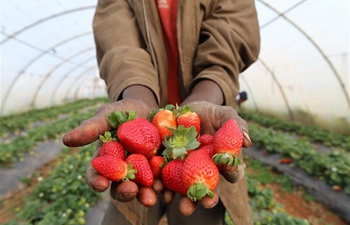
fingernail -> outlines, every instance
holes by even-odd
[[[244,137],[248,142],[248,146],[246,147],[251,147],[253,144],[247,132],[245,131],[243,131],[243,135]]]

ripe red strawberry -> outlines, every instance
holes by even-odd
[[[165,149],[163,152],[163,156],[167,159],[165,160],[170,161],[174,159],[181,158],[183,159],[189,154],[190,150],[193,150],[199,147],[199,143],[196,138],[197,134],[197,132],[194,126],[188,127],[190,128],[186,128],[182,125],[179,125],[176,130],[172,130],[173,134],[171,137],[162,142],[165,147]]]
[[[162,172],[162,180],[165,187],[170,190],[181,194],[185,195],[187,194],[187,190],[183,185],[181,177],[181,170],[183,163],[184,162],[180,159],[176,159],[168,163],[163,167]]]
[[[131,167],[123,160],[119,158],[109,155],[103,155],[105,156],[100,156],[93,159],[91,163],[94,169],[100,173],[101,175],[110,180],[113,181],[117,182],[126,180],[130,179],[134,179],[136,171],[131,169]]]
[[[142,118],[136,118],[136,113],[131,111],[127,117],[124,112],[121,111],[117,113],[117,120],[120,121],[116,124],[120,124],[117,129],[117,137],[126,150],[130,153],[135,153],[142,154],[148,159],[155,155],[161,144],[161,140],[158,132],[155,126],[151,122],[146,119]]]
[[[282,164],[290,164],[291,163],[291,159],[289,158],[282,158],[284,159],[280,159],[279,163]]]
[[[107,155],[115,156],[116,157],[124,160],[125,158],[125,152],[124,148],[121,143],[116,140],[116,138],[113,138],[110,132],[106,131],[104,135],[100,135],[100,138],[103,144],[102,145],[100,149],[99,154],[100,156]]]
[[[152,156],[149,162],[153,175],[155,179],[161,178],[161,172],[165,162],[163,161],[165,161],[164,157],[155,155],[157,156]]]
[[[202,147],[207,145],[211,145],[213,141],[214,136],[210,134],[205,134],[201,135],[198,139],[198,140],[200,144],[199,148],[200,147]]]
[[[200,150],[196,150],[191,153],[185,160],[182,167],[181,172],[181,176],[184,187],[188,189],[187,196],[189,198],[193,201],[196,201],[201,199],[207,195],[214,198],[214,193],[212,192],[218,184],[220,175],[217,166],[213,162],[205,150],[204,151]]]
[[[198,151],[199,150],[203,150],[207,152],[210,158],[212,158],[214,154],[214,149],[213,145],[204,145],[206,146],[199,147]]]
[[[151,115],[151,119],[152,123],[157,129],[159,133],[161,139],[163,142],[168,135],[168,137],[172,136],[172,133],[170,129],[167,128],[169,128],[176,129],[177,125],[176,123],[176,119],[175,115],[173,111],[174,107],[174,106],[170,104],[162,108],[157,110],[155,109]]]
[[[241,150],[243,142],[243,136],[240,130],[236,121],[232,119],[230,119],[223,124],[216,132],[213,139],[214,154],[213,159],[216,164],[226,164],[230,165],[232,164],[236,165],[240,164],[240,160],[236,157]]]
[[[136,183],[142,186],[148,187],[152,186],[152,185],[154,181],[154,177],[151,168],[147,159],[144,155],[140,154],[132,154],[126,157],[125,161],[126,163],[131,164],[132,168],[136,170],[135,177],[133,180]]]
[[[187,128],[194,126],[196,130],[198,135],[197,138],[200,134],[201,128],[200,119],[197,113],[190,108],[189,105],[186,105],[182,107],[177,106],[176,109],[177,113],[176,114],[176,118],[177,126],[182,125]]]

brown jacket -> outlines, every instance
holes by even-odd
[[[260,48],[260,40],[256,9],[253,0],[179,0],[178,8],[177,29],[179,56],[179,85],[183,99],[187,97],[195,83],[200,79],[210,79],[216,82],[222,89],[226,105],[236,107],[235,99],[239,91],[238,75],[257,60]],[[123,90],[131,85],[140,84],[147,86],[153,91],[161,108],[167,103],[167,80],[168,62],[161,24],[158,16],[158,12],[153,0],[99,0],[93,22],[94,34],[97,52],[97,58],[101,77],[105,80],[110,101],[118,100]],[[221,199],[236,225],[252,224],[244,178],[233,185],[222,178],[219,185]],[[133,212],[147,212],[143,208]],[[138,213],[139,220],[145,216]],[[134,210],[130,207],[124,210]],[[137,217],[131,220],[137,221]]]

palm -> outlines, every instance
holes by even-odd
[[[236,111],[232,107],[226,106],[222,106],[203,101],[196,102],[191,102],[187,104],[200,116],[201,122],[201,133],[203,134],[207,133],[208,134],[214,134],[227,120],[232,119],[236,120],[242,132],[243,130],[247,131],[247,124],[243,119],[239,117]]]

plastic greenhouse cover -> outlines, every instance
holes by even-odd
[[[240,75],[241,90],[248,91],[248,100],[243,104],[244,108],[275,115],[292,120],[305,120],[309,123],[349,132],[350,115],[349,76],[349,1],[343,0],[334,1],[330,0],[255,0],[261,31],[261,51],[258,61]],[[104,82],[99,79],[92,32],[92,19],[97,0],[61,0],[45,1],[3,0],[1,4],[1,115],[21,112],[29,109],[47,107],[83,98],[106,96]]]

